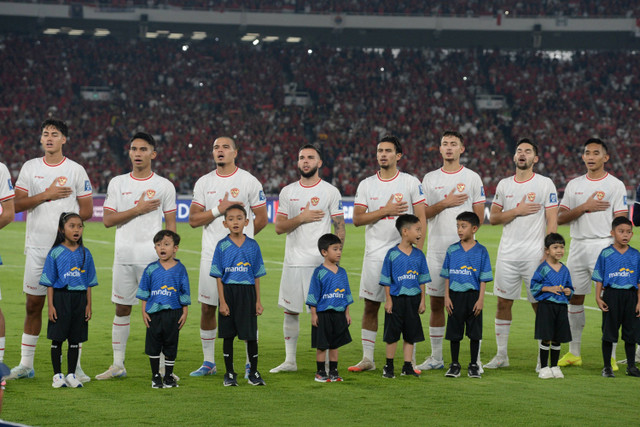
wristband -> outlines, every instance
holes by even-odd
[[[221,214],[218,208],[219,207],[214,207],[216,208],[211,209],[211,213],[213,214],[214,219],[220,216],[221,216]]]

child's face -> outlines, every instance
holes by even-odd
[[[457,220],[457,234],[461,241],[466,241],[473,240],[475,232],[478,230],[478,226],[474,226],[470,223],[466,221]]]
[[[174,242],[172,238],[168,236],[164,236],[163,239],[155,243],[155,249],[158,256],[161,261],[168,261],[174,258],[178,250],[178,246],[174,244]]]
[[[628,245],[633,235],[632,227],[627,224],[620,224],[611,231],[611,234],[614,238],[615,243],[619,245],[624,246]]]
[[[73,217],[68,219],[64,225],[64,235],[66,240],[71,243],[77,243],[82,236],[83,230],[83,224],[81,219],[77,217]]]
[[[243,229],[247,226],[249,222],[244,213],[244,212],[238,209],[230,209],[225,214],[225,219],[223,223],[226,228],[230,230],[230,234],[239,235],[243,233]]]
[[[403,234],[412,245],[416,245],[422,236],[422,228],[420,223],[418,222],[407,227],[403,229]]]
[[[328,262],[335,264],[339,263],[341,258],[342,248],[342,244],[337,243],[329,246],[327,250],[322,250],[322,254]]]
[[[546,248],[545,249],[545,254],[549,257],[550,257],[557,262],[558,262],[564,257],[565,249],[565,245],[560,243],[555,243]]]

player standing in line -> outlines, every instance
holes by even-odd
[[[640,184],[636,191],[636,196],[634,204],[633,215],[633,224],[639,227],[640,223]],[[636,349],[635,358],[635,362],[637,365],[640,364],[640,344]],[[624,359],[617,362],[623,364],[627,363],[627,359]]]
[[[114,177],[109,183],[104,208],[103,222],[106,228],[116,226],[112,289],[111,301],[115,304],[115,314],[112,327],[113,364],[103,373],[96,375],[96,379],[101,380],[126,376],[126,370],[124,366],[126,347],[130,331],[130,321],[132,306],[139,304],[136,295],[143,272],[148,265],[157,260],[153,239],[157,232],[162,231],[163,213],[167,230],[176,232],[176,193],[174,185],[167,179],[152,172],[152,161],[157,157],[156,142],[152,135],[138,131],[130,140],[129,156],[132,163],[132,172]]]
[[[526,286],[528,300],[536,311],[536,301],[531,294],[530,281],[544,254],[544,240],[547,233],[556,232],[558,204],[556,188],[552,181],[548,178],[533,172],[533,167],[538,161],[538,146],[527,138],[523,138],[517,144],[514,159],[516,170],[515,176],[502,179],[498,185],[491,209],[490,220],[492,225],[503,224],[503,230],[498,251],[495,272],[494,293],[497,297],[497,309],[495,321],[495,329],[497,348],[497,355],[483,367],[493,369],[510,366],[507,351],[509,331],[512,319],[512,306],[514,301],[520,297],[523,280]]]
[[[417,178],[398,170],[397,165],[403,154],[401,144],[396,137],[388,135],[382,138],[377,146],[377,159],[380,169],[376,174],[367,178],[360,183],[355,196],[353,222],[355,226],[366,225],[365,234],[365,247],[359,295],[364,301],[364,309],[361,334],[363,353],[362,360],[347,370],[357,372],[375,369],[374,351],[378,325],[378,314],[381,303],[385,301],[385,288],[379,285],[382,266],[387,251],[399,243],[402,239],[395,226],[395,219],[402,214],[413,214],[419,218],[422,229],[426,229],[424,210],[424,196],[421,184]],[[422,234],[416,247],[422,251],[424,239]]]
[[[1,211],[0,216],[0,229],[3,228],[14,220],[15,212],[14,201],[15,193],[10,174],[6,166],[2,163],[0,163],[0,207]],[[5,347],[5,318],[0,308],[0,363],[3,362]],[[2,261],[0,257],[0,265],[2,265]]]
[[[250,207],[254,215],[248,214],[249,225],[245,228],[245,234],[252,238],[266,226],[268,220],[267,216],[266,199],[262,186],[256,178],[248,172],[237,167],[235,163],[238,153],[237,145],[232,138],[223,136],[214,140],[212,154],[216,165],[216,169],[198,179],[194,188],[193,200],[190,208],[189,223],[193,228],[203,226],[199,282],[198,300],[201,304],[200,335],[204,358],[201,367],[191,373],[190,376],[201,376],[215,374],[217,370],[214,357],[217,328],[216,311],[218,304],[218,289],[216,279],[210,276],[211,263],[217,243],[228,235],[228,229],[223,226],[225,212],[231,205],[240,204],[246,208]]]
[[[39,284],[46,257],[56,237],[59,217],[62,212],[78,212],[83,221],[90,219],[93,214],[92,186],[85,170],[81,165],[65,157],[62,152],[63,145],[67,142],[68,126],[62,120],[48,119],[42,123],[40,142],[44,151],[44,156],[27,161],[20,171],[15,190],[15,212],[28,211],[26,223],[25,264],[23,291],[26,295],[26,313],[21,344],[21,360],[19,365],[11,370],[11,374],[5,379],[32,378],[35,374],[33,367],[36,346],[42,326],[42,313],[48,288]],[[80,381],[85,382],[91,379],[81,370],[79,354],[76,376]]]
[[[613,242],[610,226],[612,219],[617,216],[627,216],[628,212],[626,204],[626,188],[622,182],[605,171],[604,167],[609,158],[606,144],[598,138],[590,138],[584,145],[582,158],[587,169],[587,173],[570,181],[567,185],[559,208],[558,225],[569,224],[571,239],[567,264],[575,290],[568,307],[568,313],[572,339],[569,346],[569,352],[559,360],[558,366],[581,366],[581,338],[585,323],[584,303],[585,295],[591,294],[591,280],[596,262],[601,251]],[[619,369],[613,359],[612,366],[614,371]],[[613,354],[615,357],[615,342]]]
[[[445,130],[440,141],[440,150],[443,160],[443,167],[426,174],[422,183],[426,199],[425,213],[428,226],[428,236],[426,258],[430,271],[439,273],[443,265],[448,247],[458,241],[456,218],[461,212],[472,211],[479,217],[481,226],[484,217],[485,197],[482,180],[478,174],[460,164],[460,157],[465,150],[462,134],[452,130]],[[445,309],[444,305],[445,287],[445,279],[438,274],[433,274],[431,283],[427,284],[426,291],[430,299],[430,310],[429,333],[432,354],[422,363],[416,367],[421,370],[444,369],[442,350],[445,331]]]
[[[276,234],[286,233],[285,255],[279,294],[279,306],[284,309],[283,329],[286,354],[285,362],[270,370],[271,373],[297,371],[296,355],[299,332],[299,314],[303,311],[308,294],[312,274],[316,267],[323,262],[323,257],[311,242],[316,242],[323,235],[331,232],[331,224],[333,223],[335,233],[344,244],[346,234],[341,198],[339,190],[319,177],[318,171],[322,164],[321,152],[314,145],[308,144],[300,149],[298,155],[298,168],[301,175],[300,180],[284,187],[280,193],[278,210],[275,222]]]

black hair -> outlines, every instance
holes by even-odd
[[[608,148],[606,143],[600,139],[598,138],[590,138],[583,144],[583,149],[586,149],[587,145],[592,144],[596,144],[601,145],[604,150],[606,155],[608,152]]]
[[[238,146],[234,138],[227,136],[219,136],[214,140],[214,144],[212,145],[215,145],[215,141],[216,141],[220,139],[228,139],[232,144],[234,150],[238,150]]]
[[[464,139],[461,133],[457,131],[450,129],[446,129],[442,134],[441,139],[447,136],[451,136],[455,137],[459,139],[461,144],[464,144]]]
[[[156,147],[156,142],[153,136],[150,134],[143,132],[136,132],[131,138],[129,142],[130,143],[137,139],[141,139],[145,141],[154,148],[154,152]]]
[[[72,212],[61,212],[59,219],[58,228],[56,238],[52,247],[60,246],[66,239],[64,233],[64,228],[69,219],[74,218],[79,218],[81,222],[84,226],[84,223],[81,217],[78,213]],[[83,269],[84,267],[86,256],[86,250],[84,247],[82,237],[79,237],[78,244],[83,252],[83,259],[82,264],[80,268]]]
[[[525,143],[530,145],[532,146],[534,150],[535,156],[538,156],[539,150],[539,148],[537,144],[530,139],[525,137],[526,138],[522,138],[517,142],[516,146],[516,150],[520,145]]]
[[[547,235],[544,240],[544,247],[548,249],[549,248],[554,244],[559,244],[566,245],[565,240],[563,236],[561,234],[552,232]]]
[[[68,126],[64,121],[56,119],[47,119],[42,122],[41,127],[41,132],[47,127],[51,126],[52,127],[56,128],[63,136],[67,137],[68,135]]]
[[[457,222],[458,221],[462,221],[470,223],[472,226],[479,227],[480,225],[480,220],[477,214],[473,212],[469,211],[466,211],[461,213],[456,217]]]
[[[328,233],[321,236],[318,241],[318,248],[321,254],[323,250],[328,250],[328,249],[331,245],[338,244],[342,244],[342,242],[338,236],[334,234],[330,233]]]
[[[402,147],[400,143],[398,138],[394,136],[389,134],[390,135],[386,135],[379,141],[378,145],[379,144],[383,142],[388,142],[393,144],[395,148],[396,152],[396,154],[402,154]]]
[[[176,233],[170,230],[165,229],[158,232],[157,232],[153,238],[153,242],[154,244],[159,242],[165,238],[163,237],[169,237],[173,240],[174,246],[178,246],[181,240],[180,236]]]
[[[402,235],[402,229],[410,227],[412,225],[420,222],[418,217],[414,215],[410,214],[402,214],[397,218],[395,226],[399,233]]]
[[[306,144],[299,148],[298,153],[299,154],[302,150],[307,149],[312,149],[316,151],[318,155],[320,160],[322,160],[322,153],[320,148],[314,144]]]
[[[236,203],[231,205],[226,209],[224,216],[226,220],[227,216],[227,215],[230,210],[234,209],[241,210],[246,218],[247,217],[247,213],[243,205],[239,204],[240,203]]]
[[[621,225],[628,225],[632,227],[633,227],[633,225],[631,221],[626,217],[622,216],[618,216],[613,219],[612,224],[612,230]]]

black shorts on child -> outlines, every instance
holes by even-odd
[[[387,343],[394,343],[400,340],[401,334],[405,342],[412,343],[425,341],[419,311],[418,312],[421,299],[421,294],[412,296],[403,295],[395,296],[391,296],[393,305],[391,314],[385,312],[385,319],[383,340]]]
[[[351,342],[352,340],[349,330],[345,312],[341,312],[333,310],[325,310],[327,311],[317,312],[318,318],[318,327],[312,326],[311,334],[312,340],[312,348],[316,348],[321,350],[332,349],[336,349]]]
[[[565,304],[561,304],[543,300],[538,303],[535,321],[535,339],[563,343],[570,342],[572,339],[568,317],[568,306]]]
[[[223,284],[224,297],[229,308],[230,316],[224,316],[219,313],[219,320],[218,337],[224,339],[238,337],[238,339],[248,341],[257,341],[257,335],[256,294],[255,286],[251,285],[233,284]]]
[[[88,337],[88,322],[86,321],[87,291],[71,291],[66,288],[56,288],[53,292],[53,305],[56,310],[57,318],[56,322],[48,321],[47,337],[49,340],[62,342],[66,340],[70,343],[81,343],[87,341]]]
[[[183,309],[168,309],[149,314],[151,320],[147,329],[145,345],[145,353],[150,356],[159,356],[162,352],[167,360],[175,360],[177,356],[177,352],[179,336],[179,320],[183,313]]]
[[[448,317],[445,338],[450,341],[462,341],[464,334],[466,325],[466,336],[471,340],[481,340],[483,323],[482,316],[482,312],[476,317],[473,309],[478,299],[479,295],[479,291],[471,290],[464,292],[449,291],[449,295],[453,305],[452,313]]]
[[[638,342],[640,331],[640,318],[636,317],[635,311],[638,300],[637,289],[617,289],[606,287],[603,292],[603,301],[608,305],[608,311],[602,313],[602,329],[603,335],[602,340],[609,342],[618,342],[618,331],[622,325],[622,332],[621,337],[624,342]]]

